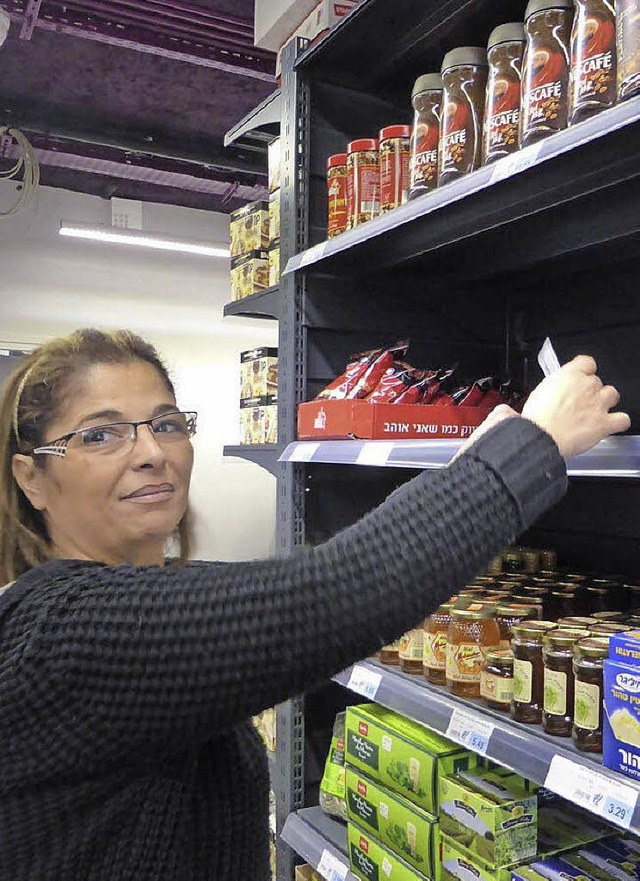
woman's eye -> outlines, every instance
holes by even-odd
[[[186,423],[184,418],[172,416],[174,417],[168,417],[159,421],[154,423],[154,433],[172,433],[177,432],[182,433],[186,433]]]
[[[104,428],[95,428],[83,432],[82,436],[83,444],[86,446],[98,446],[116,442],[120,439],[120,435],[117,431]]]

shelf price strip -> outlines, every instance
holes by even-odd
[[[371,700],[375,700],[382,679],[382,675],[366,668],[360,665],[356,664],[352,669],[347,687],[351,690]]]
[[[495,726],[490,722],[464,710],[455,709],[452,713],[446,732],[446,736],[479,754],[486,755]]]
[[[556,754],[552,760],[545,781],[545,786],[560,795],[611,822],[626,829],[630,828],[638,798],[638,792],[634,788],[614,780],[598,771],[572,761]]]
[[[324,849],[320,860],[317,867],[317,871],[325,881],[345,881],[348,873],[348,866],[343,863],[328,850]]]

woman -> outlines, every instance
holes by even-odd
[[[81,331],[35,350],[10,380],[0,410],[0,580],[11,583],[0,597],[0,878],[15,881],[230,881],[268,878],[267,771],[263,750],[248,719],[257,712],[298,693],[400,636],[484,565],[566,491],[565,456],[585,450],[605,436],[628,428],[628,416],[608,413],[619,401],[616,390],[601,385],[591,358],[577,358],[534,391],[521,418],[502,413],[444,473],[420,475],[394,493],[380,508],[321,546],[286,559],[240,563],[187,563],[187,502],[196,414],[179,413],[169,376],[152,347],[128,332]],[[182,540],[182,564],[163,565],[165,544],[177,529]]]

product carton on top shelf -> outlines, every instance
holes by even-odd
[[[269,201],[260,200],[246,205],[230,214],[230,248],[232,260],[257,250],[266,250],[269,245]]]
[[[346,733],[346,762],[435,816],[438,810],[438,778],[456,771],[477,767],[477,755],[461,748],[447,739],[428,730],[419,724],[377,705],[366,705],[347,708]]]
[[[437,819],[364,775],[347,766],[346,773],[346,791],[349,819],[377,838],[382,843],[428,878],[435,879],[439,858],[439,836]]]
[[[240,401],[240,445],[271,444],[277,443],[277,396],[264,396]]]
[[[350,865],[353,873],[363,881],[412,881],[423,881],[424,876],[406,863],[390,850],[385,847],[367,832],[350,822],[348,826],[348,838]]]
[[[286,46],[297,38],[302,38],[307,40],[312,44],[322,38],[340,19],[345,17],[360,0],[321,0],[279,50],[276,59],[276,77],[281,75],[282,54]]]
[[[247,399],[277,394],[278,382],[278,349],[274,347],[258,347],[251,350],[247,350],[240,353],[241,399]]]
[[[242,256],[232,258],[230,276],[232,300],[237,301],[267,289],[269,285],[269,256],[268,251],[260,251],[256,250]]]

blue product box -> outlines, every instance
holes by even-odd
[[[612,635],[609,642],[609,659],[633,666],[640,666],[640,630],[635,630],[619,634]]]
[[[548,857],[543,859],[531,862],[528,867],[550,881],[571,881],[571,879],[576,879],[576,881],[595,881],[594,877],[589,875],[583,870],[572,865],[559,857]]]
[[[628,861],[619,853],[609,846],[609,842],[605,841],[589,845],[577,851],[577,855],[584,859],[576,865],[583,866],[590,872],[589,866],[593,865],[595,875],[599,868],[606,879],[616,879],[616,881],[636,881],[640,876],[637,864]],[[574,862],[572,853],[565,856],[569,862]]]
[[[603,730],[603,765],[640,781],[640,667],[632,666],[616,660],[605,660],[604,665],[604,703]],[[624,644],[619,647],[624,650]]]

